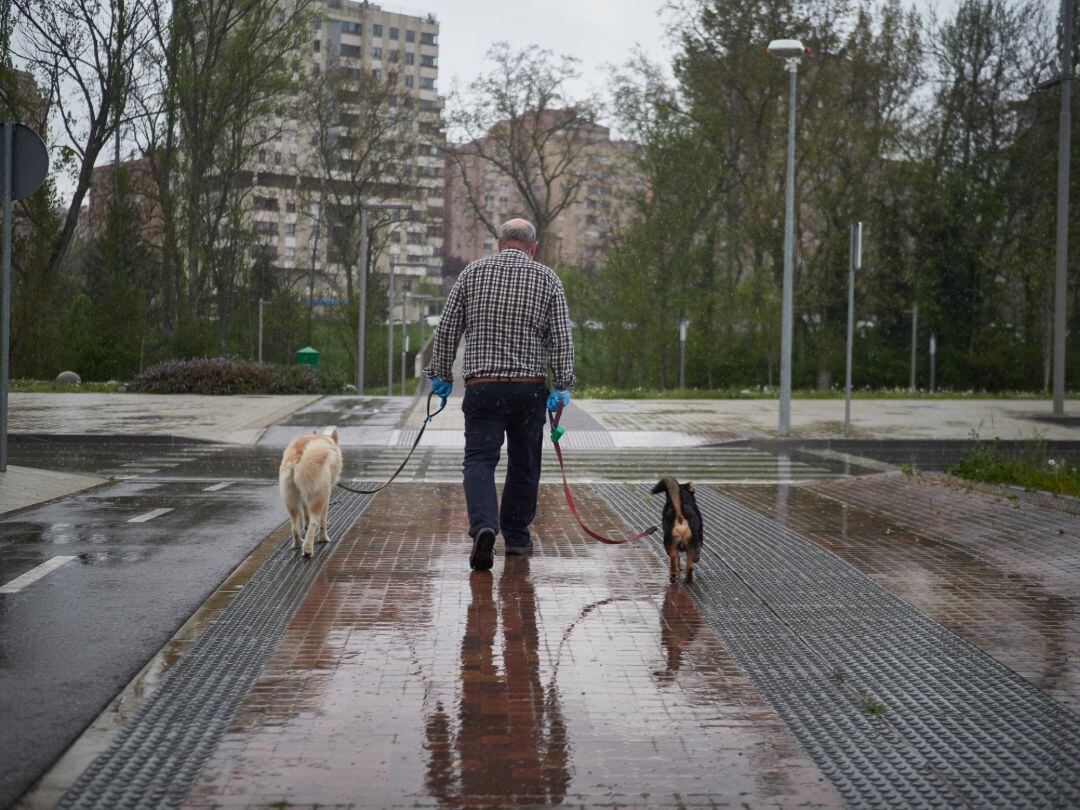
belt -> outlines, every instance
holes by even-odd
[[[545,383],[545,377],[541,376],[527,377],[518,377],[500,376],[498,377],[472,377],[465,380],[465,384],[467,387],[475,384],[495,382],[528,383]]]

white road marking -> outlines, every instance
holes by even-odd
[[[227,487],[231,486],[233,482],[222,482],[211,486],[205,487],[203,491],[208,492],[213,492],[222,490]]]
[[[147,513],[131,518],[126,522],[139,523],[146,522],[152,519],[167,513],[173,511],[173,508],[159,508]]]
[[[74,556],[56,556],[5,584],[0,589],[0,593],[14,593],[18,592],[67,562],[77,558]]]

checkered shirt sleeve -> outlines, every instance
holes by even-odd
[[[433,340],[431,362],[423,372],[428,376],[451,380],[453,362],[461,335],[465,337],[463,372],[465,378],[506,376],[515,377],[545,376],[550,365],[553,386],[566,390],[574,384],[572,335],[564,289],[558,276],[549,268],[532,260],[523,251],[508,249],[495,256],[474,262],[464,269],[448,296],[440,322]]]

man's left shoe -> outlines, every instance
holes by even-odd
[[[533,542],[529,541],[528,543],[521,545],[516,545],[506,544],[504,551],[505,556],[531,556],[533,552]]]

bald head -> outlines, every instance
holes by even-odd
[[[499,232],[499,251],[509,248],[520,249],[531,257],[535,254],[537,247],[537,237],[535,227],[525,219],[511,219],[501,225]]]

